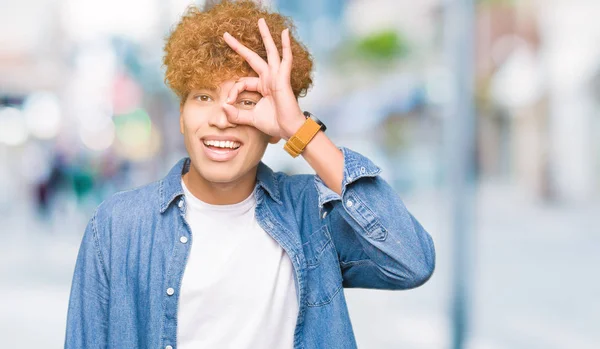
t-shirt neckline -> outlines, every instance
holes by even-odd
[[[233,213],[242,213],[246,212],[254,206],[256,202],[255,199],[255,195],[254,191],[246,198],[240,202],[234,204],[230,204],[220,205],[210,204],[201,200],[192,194],[186,185],[182,177],[181,183],[187,204],[204,211]]]

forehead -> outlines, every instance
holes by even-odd
[[[202,86],[192,89],[192,91],[200,91],[204,90],[214,92],[221,94],[228,94],[238,80],[236,79],[227,79],[217,84],[207,85],[202,87]],[[252,94],[261,95],[258,91],[243,90],[238,94]]]
[[[186,83],[188,91],[199,90],[203,89],[210,90],[220,90],[223,86],[232,85],[241,77],[258,77],[258,74],[249,67],[243,66],[238,69],[230,69],[224,68],[203,72],[198,72],[189,77]]]

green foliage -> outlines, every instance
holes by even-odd
[[[409,52],[407,40],[396,31],[394,30],[385,30],[374,33],[358,40],[355,45],[355,51],[357,56],[368,59],[377,60],[393,60],[404,56]]]

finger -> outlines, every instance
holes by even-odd
[[[228,94],[226,101],[226,103],[231,104],[235,103],[237,97],[241,92],[246,91],[254,91],[258,92],[262,94],[259,90],[260,84],[260,79],[256,77],[243,77],[238,80],[231,89]]]
[[[230,122],[236,124],[245,125],[249,125],[254,126],[254,120],[253,113],[243,110],[241,110],[229,104],[223,104],[223,108],[229,121]]]
[[[290,37],[289,28],[286,28],[282,33],[282,54],[283,58],[282,59],[280,69],[284,71],[288,79],[290,77],[292,68],[293,56],[291,48],[291,41]]]
[[[279,52],[274,42],[267,24],[264,18],[260,18],[258,22],[259,30],[261,34],[264,46],[265,46],[267,54],[268,65],[274,70],[278,70],[280,63],[280,59]]]
[[[257,54],[253,51],[249,49],[242,44],[236,39],[227,32],[223,36],[226,43],[236,52],[245,59],[255,72],[256,72],[260,75],[268,71],[268,64]]]

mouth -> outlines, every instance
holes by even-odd
[[[241,142],[232,141],[202,140],[202,145],[206,155],[211,160],[219,162],[228,161],[234,158],[238,154],[240,149],[242,146]]]
[[[238,149],[241,145],[241,143],[237,141],[231,140],[224,141],[214,140],[203,140],[204,145],[214,150],[234,150]]]

